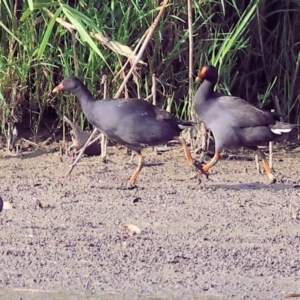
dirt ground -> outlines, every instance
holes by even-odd
[[[190,177],[193,173],[187,164],[179,147],[157,156],[149,149],[144,152],[148,166],[143,169],[137,182],[139,188],[135,190],[125,190],[126,184],[135,167],[135,160],[131,165],[125,149],[117,151],[115,147],[109,147],[109,163],[101,164],[99,157],[83,158],[70,176],[66,176],[70,161],[66,156],[60,162],[58,153],[41,151],[25,154],[23,158],[10,156],[4,152],[0,155],[0,194],[4,200],[10,202],[14,208],[0,212],[1,231],[0,248],[0,299],[7,299],[273,299],[283,299],[288,292],[300,292],[300,187],[300,153],[288,153],[281,159],[282,154],[275,153],[274,166],[278,183],[269,186],[265,175],[257,175],[254,161],[221,160],[211,171],[211,180],[200,186]],[[141,233],[133,235],[122,226],[130,223],[141,229]]]

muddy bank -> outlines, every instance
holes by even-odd
[[[23,158],[0,156],[0,193],[3,199],[11,203],[14,208],[0,213],[1,231],[0,251],[1,255],[0,282],[0,295],[12,293],[12,300],[17,295],[25,299],[82,299],[83,295],[88,299],[141,299],[161,298],[166,299],[282,299],[287,292],[300,291],[300,229],[300,189],[294,185],[300,183],[300,155],[290,153],[280,161],[276,153],[274,165],[279,183],[269,187],[265,175],[257,175],[254,161],[222,161],[214,167],[205,188],[199,188],[195,180],[188,179],[193,173],[186,163],[180,148],[156,156],[147,149],[146,162],[152,165],[143,169],[137,182],[139,189],[131,191],[124,189],[136,163],[129,164],[130,157],[125,155],[126,151],[109,147],[109,164],[101,163],[99,157],[83,158],[70,177],[66,176],[70,160],[65,158],[61,163],[57,153],[36,152]],[[132,235],[124,229],[123,224],[134,224],[142,230],[141,234]],[[44,295],[27,289],[45,290]]]

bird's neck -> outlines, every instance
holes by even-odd
[[[84,107],[92,102],[96,101],[95,100],[90,92],[85,86],[81,86],[81,87],[76,89],[72,91],[73,93],[78,99],[82,107]]]
[[[214,94],[214,88],[216,83],[208,81],[209,80],[204,80],[198,90],[198,92],[199,92],[204,96],[208,96],[212,94],[213,92]]]

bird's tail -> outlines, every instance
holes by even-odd
[[[289,133],[295,128],[300,127],[300,125],[298,124],[293,124],[282,122],[277,121],[276,124],[271,126],[270,130],[275,134],[280,135]]]
[[[196,123],[194,122],[181,120],[178,124],[178,126],[181,130],[185,130],[184,129],[192,127],[196,125]]]

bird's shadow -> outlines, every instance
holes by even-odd
[[[148,162],[144,164],[144,167],[150,167],[157,166],[161,166],[165,164],[164,162]]]
[[[247,183],[227,184],[214,184],[209,186],[219,189],[224,189],[229,190],[227,189],[234,190],[239,190],[237,191],[244,190],[271,190],[276,192],[289,189],[296,189],[300,190],[300,185],[294,184],[276,183],[271,185],[269,184],[265,184],[257,182],[253,182],[251,183]]]
[[[166,163],[162,162],[147,162],[145,163],[144,163],[143,167],[147,167],[162,166]],[[125,162],[125,164],[123,165],[130,167],[136,167],[137,165],[137,163],[135,162]]]
[[[25,151],[19,153],[11,152],[1,152],[0,160],[5,160],[18,158],[23,160],[24,159],[33,159],[42,155],[56,152],[56,150],[54,149],[45,149],[39,148],[37,149]]]

